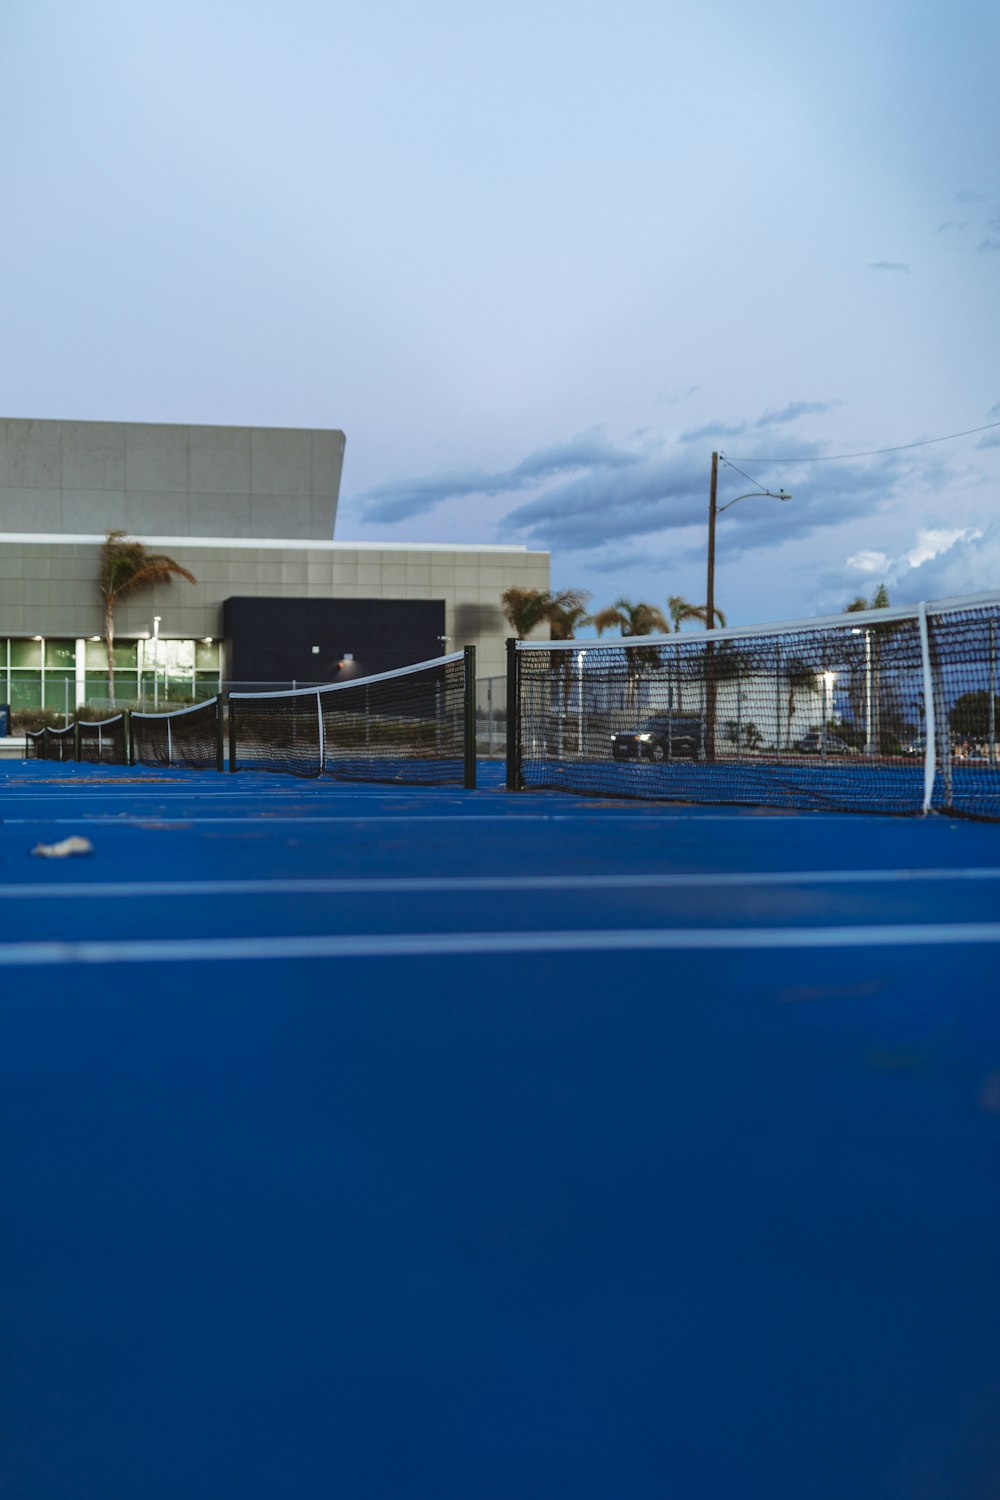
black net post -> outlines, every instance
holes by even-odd
[[[228,701],[228,738],[229,772],[234,773],[237,768],[236,743],[236,714],[231,697]]]
[[[992,769],[996,763],[996,736],[997,680],[996,618],[991,618],[989,622],[989,667],[988,708],[988,764]]]
[[[42,754],[41,758],[46,760],[49,759],[49,741],[50,737],[49,728],[47,725],[43,727],[42,736]]]
[[[129,766],[134,765],[134,746],[131,717],[131,710],[123,709],[123,721],[124,765]]]
[[[228,694],[220,693],[216,701],[217,723],[217,734],[216,747],[217,759],[216,764],[218,773],[225,772],[225,723],[227,700]]]
[[[947,622],[943,620],[929,620],[929,635],[931,670],[931,689],[926,695],[931,705],[929,712],[933,714],[937,728],[937,755],[944,799],[944,811],[952,812],[954,801],[953,759],[952,729],[950,719],[947,690],[948,686],[942,648],[947,637]],[[939,644],[939,630],[942,638]]]
[[[475,789],[477,781],[476,744],[476,649],[474,645],[465,645],[464,653],[464,789]]]
[[[507,716],[506,751],[507,791],[518,791],[521,785],[520,740],[519,666],[517,654],[517,640],[509,637],[506,643],[507,657]]]
[[[74,717],[73,740],[73,757],[76,762],[80,762],[80,726],[78,717]]]
[[[703,731],[703,757],[708,762],[714,762],[716,757],[717,694],[715,672],[715,643],[710,640],[705,647],[705,715]],[[711,618],[708,623],[708,630],[712,629]]]

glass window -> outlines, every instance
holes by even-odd
[[[190,673],[181,673],[169,672],[160,676],[160,692],[161,696],[172,702],[190,701],[193,695],[193,688],[192,677]]]
[[[41,640],[27,639],[11,640],[11,667],[19,669],[29,669],[40,670],[42,658],[42,644]]]
[[[12,710],[25,709],[38,709],[41,705],[41,691],[40,676],[36,673],[31,673],[23,672],[12,672],[11,677],[10,704]]]
[[[76,688],[75,675],[56,671],[46,671],[44,707],[72,715],[76,705]]]
[[[66,669],[75,673],[75,640],[51,640],[47,639],[44,643],[46,669]]]
[[[137,668],[138,658],[138,641],[127,641],[120,643],[116,641],[113,648],[113,655],[115,667],[125,670],[130,669],[134,672]],[[106,645],[103,645],[103,661],[107,662],[107,652]]]
[[[114,698],[116,706],[131,704],[137,698],[137,666],[139,645],[137,641],[124,640],[120,643],[116,642],[113,649],[114,675]],[[96,707],[109,706],[111,699],[109,692],[106,642],[102,639],[98,641],[88,640],[85,644],[86,673],[85,677],[86,701]]]
[[[113,657],[116,668],[133,671],[137,668],[139,642],[126,640],[121,642],[116,640],[113,649]],[[107,671],[107,648],[105,640],[93,641],[88,639],[85,644],[85,663],[87,671]]]
[[[207,673],[211,672],[217,675],[220,655],[220,645],[219,641],[206,642],[200,641],[195,643],[195,664],[198,671]]]
[[[87,672],[85,679],[85,690],[86,702],[94,704],[102,703],[108,701],[108,683],[106,669],[104,672]],[[119,685],[116,676],[116,691]],[[131,681],[128,688],[131,694]]]
[[[151,667],[155,662],[161,673],[170,672],[191,672],[194,662],[194,641],[161,638],[158,642],[147,641],[145,658],[147,666]]]
[[[36,709],[41,707],[41,670],[43,641],[30,639],[11,639],[10,644],[10,701],[12,709]]]

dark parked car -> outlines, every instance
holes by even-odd
[[[835,735],[812,731],[799,741],[798,746],[799,751],[805,753],[834,755],[851,754],[858,753],[847,742]]]
[[[656,716],[648,719],[637,729],[620,732],[612,737],[612,755],[616,760],[647,759],[658,761],[674,758],[701,759],[703,754],[703,725],[700,718],[688,716]]]

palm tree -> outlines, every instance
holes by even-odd
[[[596,613],[591,620],[600,636],[607,629],[618,629],[624,639],[655,634],[668,634],[670,630],[669,622],[658,607],[643,601],[634,602],[622,596],[611,606]],[[659,666],[661,661],[659,649],[654,647],[638,647],[626,653],[627,669],[627,697],[631,706],[637,698],[638,681],[644,669]]]
[[[586,614],[585,605],[590,596],[583,590],[567,589],[556,592],[512,586],[501,595],[502,612],[520,640],[544,622],[550,623],[552,639],[572,639],[577,626],[590,623],[590,617]]]
[[[859,595],[846,606],[845,613],[858,612],[889,607],[890,602],[888,592],[885,584],[881,583],[874,593],[870,601]]]
[[[821,680],[812,664],[796,656],[788,659],[784,666],[784,674],[788,689],[786,733],[791,734],[793,719],[796,707],[796,693],[808,692],[814,694],[821,694]],[[824,734],[827,727],[824,721],[823,726]]]
[[[642,601],[634,602],[622,596],[611,606],[594,614],[592,622],[601,636],[604,630],[618,628],[623,637],[632,637],[653,634],[669,634],[670,625],[663,613],[657,606]]]
[[[576,629],[591,622],[591,618],[586,611],[586,604],[591,596],[583,590],[565,590],[553,597],[548,613],[552,639],[556,641],[574,640]],[[561,681],[563,705],[564,710],[568,708],[570,696],[574,654],[568,652],[553,653],[553,666],[555,674]]]
[[[703,625],[708,626],[708,611],[707,604],[699,606],[690,604],[681,596],[670,596],[667,601],[669,613],[674,624],[675,630],[679,630],[682,622],[691,619],[701,621]],[[713,608],[713,618],[725,629],[727,622],[725,614],[719,608]]]
[[[501,595],[501,603],[504,616],[519,639],[523,639],[546,620],[553,599],[550,591],[531,589],[512,585]]]
[[[703,606],[692,605],[682,596],[669,596],[667,601],[669,613],[676,632],[680,632],[681,624],[686,620],[696,620],[707,625],[707,605]],[[681,713],[683,701],[683,689],[681,669],[681,648],[678,642],[675,646],[675,661],[677,708]],[[727,619],[721,610],[715,609],[712,614],[725,629]]]
[[[109,530],[101,550],[99,568],[99,590],[104,601],[105,630],[107,645],[109,697],[114,704],[114,610],[117,602],[143,587],[168,582],[175,573],[193,583],[198,582],[193,574],[167,555],[149,553],[142,542],[128,537],[123,530]]]
[[[591,596],[587,592],[579,590],[565,590],[553,597],[547,615],[553,640],[574,640],[577,628],[593,623],[585,610]]]
[[[863,661],[860,651],[848,651],[851,667],[850,696],[856,732],[860,733],[860,726],[864,720],[866,745],[877,748],[880,740],[880,689],[879,682],[883,638],[892,635],[896,627],[890,625],[865,631],[865,653]],[[854,613],[887,608],[891,602],[884,582],[877,587],[870,601],[862,595],[856,596],[845,608],[845,613]],[[868,699],[871,722],[863,707],[864,696]]]

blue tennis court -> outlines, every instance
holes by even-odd
[[[342,785],[286,777],[0,762],[0,1024],[3,1236],[2,1489],[13,1497],[423,1496],[728,1497],[994,1497],[1000,1490],[1000,1021],[1000,832],[969,821],[627,802],[503,789],[503,768],[480,764],[478,791]],[[61,859],[31,854],[73,836],[88,839],[92,853]]]

